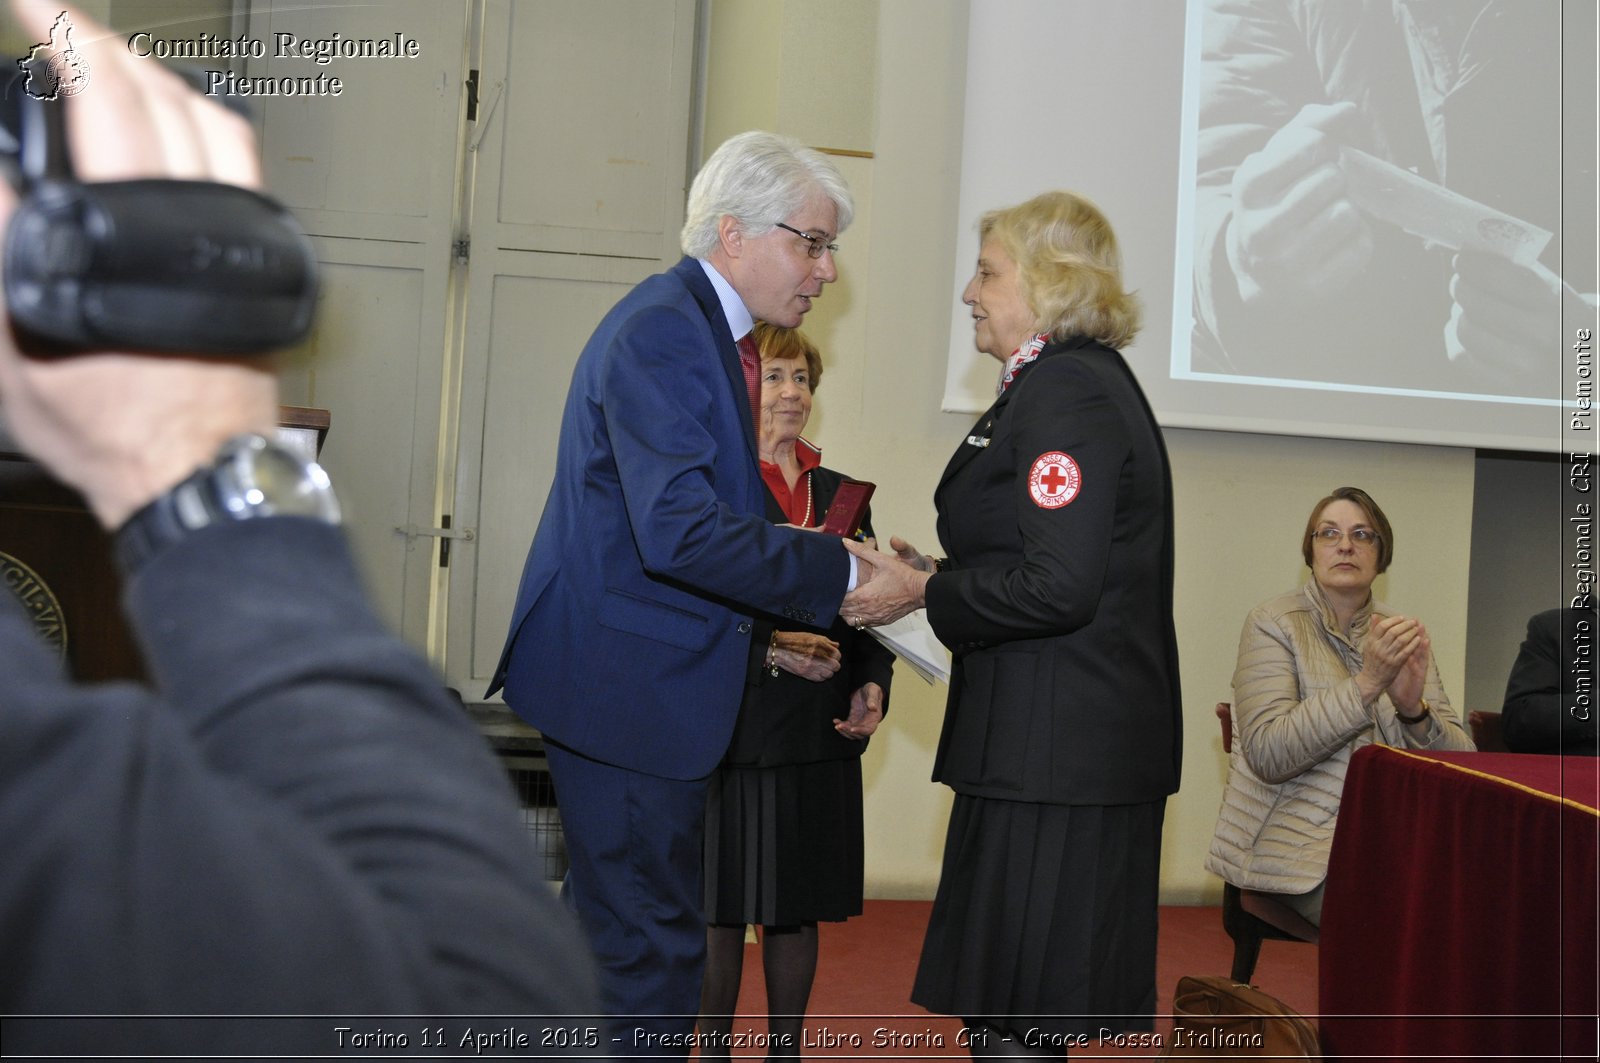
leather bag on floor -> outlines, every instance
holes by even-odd
[[[1176,985],[1173,1004],[1174,1028],[1164,1046],[1159,1058],[1182,1059],[1232,1059],[1261,1057],[1322,1061],[1319,1038],[1313,1023],[1269,994],[1222,976],[1183,976]]]

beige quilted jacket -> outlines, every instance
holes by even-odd
[[[1301,895],[1323,882],[1348,762],[1355,749],[1376,742],[1398,747],[1468,750],[1474,748],[1441,686],[1435,663],[1430,661],[1424,696],[1433,709],[1425,742],[1411,740],[1387,694],[1381,694],[1371,708],[1363,705],[1354,677],[1362,667],[1360,647],[1374,616],[1395,615],[1387,605],[1372,600],[1353,620],[1349,640],[1339,633],[1330,605],[1313,578],[1299,590],[1269,600],[1251,611],[1242,630],[1234,679],[1234,737],[1229,776],[1206,868],[1238,887]]]

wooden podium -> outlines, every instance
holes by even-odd
[[[110,536],[102,530],[78,493],[55,480],[0,436],[0,588],[0,593],[10,593],[22,601],[41,637],[59,649],[73,678],[86,681],[144,677],[139,651],[122,615],[118,577],[112,558]],[[280,439],[310,457],[317,455],[330,425],[329,411],[296,407],[280,407]]]

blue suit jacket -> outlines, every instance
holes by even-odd
[[[554,481],[526,562],[506,645],[489,693],[504,687],[507,704],[545,735],[593,759],[662,777],[690,779],[710,774],[729,744],[741,696],[753,613],[761,612],[826,627],[836,616],[848,579],[848,555],[835,537],[774,527],[766,518],[748,399],[735,345],[717,296],[698,261],[687,259],[639,284],[605,316],[578,359],[563,416]]]

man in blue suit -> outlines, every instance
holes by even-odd
[[[774,526],[765,519],[749,384],[738,344],[756,319],[794,328],[836,273],[832,241],[851,219],[854,203],[840,174],[824,156],[787,138],[752,131],[730,139],[713,154],[692,184],[679,264],[640,283],[606,315],[578,359],[563,417],[555,477],[524,571],[506,645],[490,694],[503,685],[509,706],[543,733],[571,863],[565,889],[601,962],[603,1003],[618,1020],[608,1049],[618,1054],[687,1052],[698,1006],[704,954],[701,851],[706,781],[729,744],[750,652],[751,614],[760,612],[827,627],[854,578],[855,564],[837,537]]]

